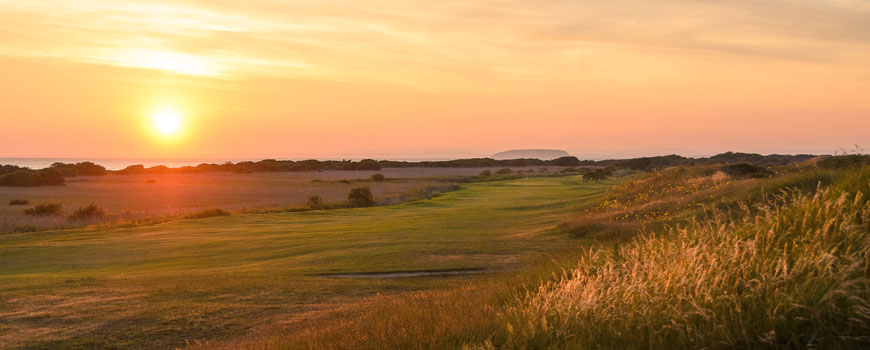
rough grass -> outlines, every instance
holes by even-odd
[[[498,348],[765,348],[861,348],[870,346],[870,264],[870,204],[867,200],[870,168],[849,174],[833,188],[822,189],[811,195],[801,191],[783,194],[772,204],[758,208],[743,207],[739,212],[712,211],[707,218],[693,222],[687,226],[648,234],[616,249],[594,249],[559,281],[544,284],[509,310],[506,335],[501,339]]]

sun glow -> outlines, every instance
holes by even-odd
[[[220,75],[216,70],[215,65],[206,57],[199,55],[169,51],[138,49],[133,50],[124,50],[124,53],[116,59],[121,65],[140,68],[153,69],[180,74],[203,76],[216,76]]]
[[[159,134],[163,136],[173,136],[179,133],[181,126],[181,119],[180,115],[176,110],[168,108],[164,108],[150,115],[153,123],[154,130]]]

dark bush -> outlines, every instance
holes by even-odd
[[[348,199],[349,203],[353,206],[358,207],[367,207],[371,206],[375,204],[371,191],[369,187],[359,187],[353,189],[349,192]]]
[[[52,164],[50,168],[58,170],[65,176],[71,177],[78,176],[100,176],[107,175],[108,171],[104,167],[91,162],[82,162],[74,164],[68,164],[57,162]]]
[[[581,165],[581,163],[578,158],[577,158],[573,156],[564,156],[566,157],[561,157],[554,160],[553,159],[551,163],[556,166],[576,166]]]
[[[142,165],[131,165],[121,170],[117,171],[117,173],[122,174],[131,174],[144,173],[146,168]]]
[[[375,182],[380,182],[385,180],[385,176],[382,174],[378,173],[371,175],[370,179]]]
[[[60,215],[62,211],[62,205],[58,203],[52,203],[48,204],[42,204],[25,210],[24,213],[28,215],[37,216]]]
[[[92,203],[87,206],[79,208],[69,216],[69,220],[84,220],[98,218],[105,216],[105,211],[93,203]]]
[[[773,172],[765,168],[758,166],[750,164],[744,163],[734,164],[725,166],[721,168],[721,171],[736,178],[763,178],[772,176]]]
[[[491,175],[491,171],[489,170],[485,170],[483,171],[478,175],[483,176],[489,176]]]
[[[560,173],[574,173],[578,171],[579,170],[573,167],[568,167],[570,168],[565,168],[561,170],[560,169]]]
[[[608,169],[586,169],[583,174],[582,178],[584,182],[595,181],[595,182],[607,179],[609,177],[612,175],[612,171]]]
[[[503,168],[496,171],[496,174],[511,174],[512,172],[512,170],[508,168]]]
[[[13,199],[9,201],[8,205],[12,206],[19,205],[25,205],[29,204],[29,201],[25,199]]]
[[[323,202],[320,196],[310,196],[307,202],[307,206],[311,209],[319,209],[323,208]]]
[[[223,216],[228,216],[232,214],[224,210],[220,209],[208,209],[186,215],[182,218],[189,219],[195,219],[212,217]]]
[[[358,170],[381,170],[381,167],[377,161],[370,159],[363,159],[356,164],[355,169]]]
[[[550,172],[548,168],[541,168],[539,171],[539,173],[548,173]]]
[[[0,186],[25,187],[64,185],[64,180],[62,172],[56,169],[50,168],[35,171],[31,170],[20,170],[5,174],[0,177]]]

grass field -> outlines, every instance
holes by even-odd
[[[463,189],[428,200],[383,207],[272,214],[248,214],[180,221],[144,227],[43,232],[0,236],[0,348],[166,348],[183,345],[189,341],[230,339],[302,318],[311,313],[349,305],[370,297],[412,291],[457,288],[490,275],[399,278],[336,278],[328,274],[467,269],[510,271],[544,255],[587,244],[552,232],[567,216],[603,198],[606,188],[620,180],[597,184],[582,183],[574,176],[466,184]]]
[[[477,175],[483,170],[497,170],[482,168],[397,168],[378,171],[344,171],[257,173],[148,174],[113,175],[68,178],[65,186],[27,187],[0,187],[0,233],[79,227],[95,224],[123,223],[145,219],[163,220],[211,209],[235,211],[269,208],[282,208],[305,206],[309,196],[320,196],[325,203],[334,203],[346,200],[350,189],[361,186],[370,186],[376,201],[383,204],[397,203],[431,187],[446,186],[440,178]],[[32,206],[49,203],[61,203],[63,211],[59,216],[26,216],[24,210]],[[74,211],[92,203],[103,209],[106,216],[87,220],[70,220],[66,217]],[[386,175],[387,181],[373,182],[367,180],[375,173]],[[28,205],[7,205],[14,200],[27,200]],[[518,170],[529,170],[534,168],[514,168]],[[346,184],[339,180],[352,180]],[[555,171],[560,167],[550,167]]]

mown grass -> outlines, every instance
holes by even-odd
[[[170,348],[191,342],[229,340],[343,310],[358,310],[359,303],[387,300],[403,293],[457,293],[461,290],[480,290],[475,285],[494,278],[489,275],[384,279],[333,278],[327,274],[482,268],[497,271],[512,271],[553,252],[587,244],[547,232],[570,214],[595,202],[615,180],[607,183],[584,184],[576,177],[536,178],[462,185],[463,189],[425,200],[393,206],[270,214],[243,214],[171,222],[140,227],[45,232],[0,236],[0,328],[0,344],[5,348]]]

